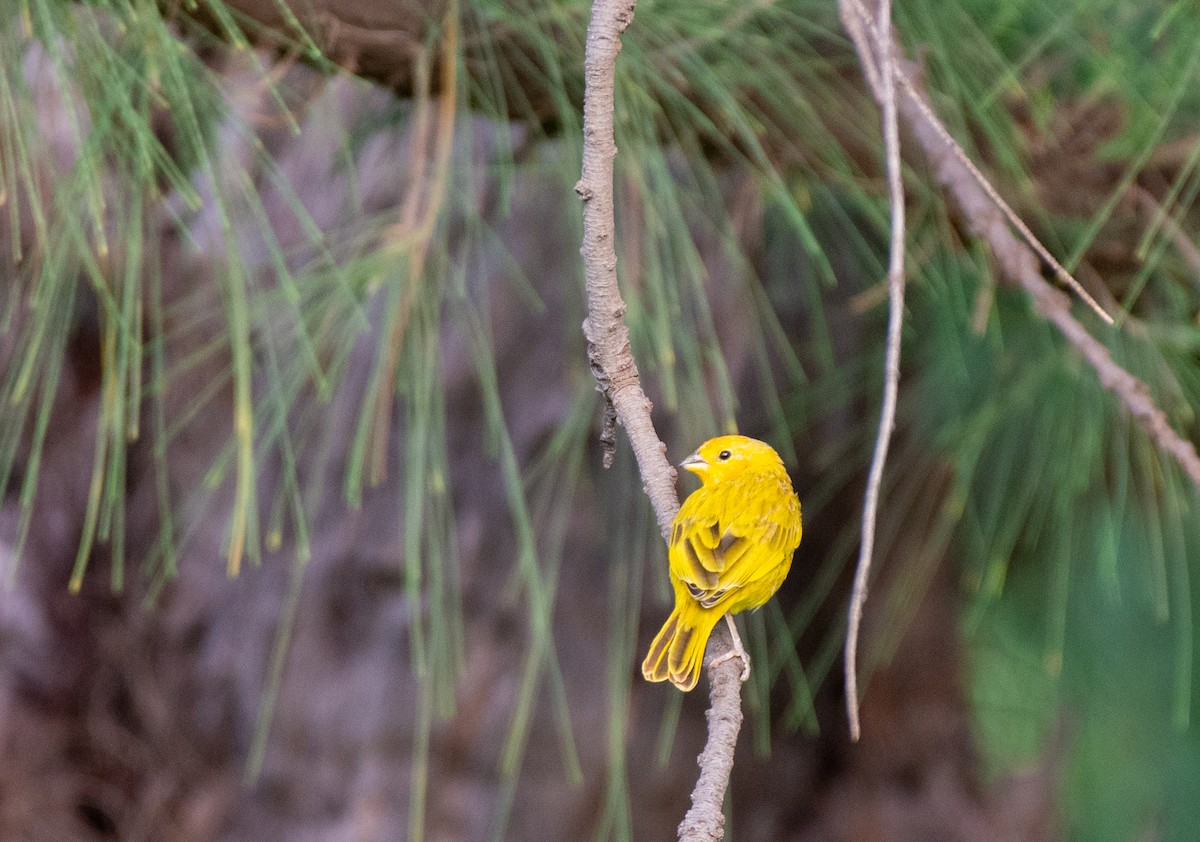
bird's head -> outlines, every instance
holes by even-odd
[[[785,470],[781,459],[772,447],[761,441],[740,435],[726,435],[709,439],[679,465],[698,475],[704,485],[720,481],[724,478],[748,471],[764,471]]]

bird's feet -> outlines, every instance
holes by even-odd
[[[731,615],[726,614],[725,619],[728,625],[732,639],[732,649],[714,658],[709,664],[709,668],[713,669],[725,662],[736,658],[742,661],[742,669],[739,680],[743,683],[747,681],[750,675],[750,658],[743,645]]]

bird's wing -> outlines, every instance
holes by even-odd
[[[718,499],[696,501],[701,505],[685,506],[674,523],[670,548],[670,564],[672,571],[702,607],[711,608],[726,600],[734,592],[768,574],[787,561],[800,541],[799,517],[783,517],[779,511],[749,504],[745,500],[735,501],[735,505],[720,505],[723,501]]]

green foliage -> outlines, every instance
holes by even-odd
[[[1197,502],[1195,491],[1172,462],[1156,451],[1114,406],[1115,402],[1043,326],[1026,318],[1024,302],[1001,299],[997,319],[985,336],[965,338],[951,364],[932,364],[928,377],[916,385],[944,415],[955,479],[951,494],[965,504],[957,533],[970,600],[964,624],[976,647],[971,677],[981,735],[997,769],[1015,769],[1036,760],[1047,744],[1066,746],[1067,821],[1079,839],[1130,839],[1153,825],[1179,829],[1177,812],[1194,797],[1177,803],[1168,781],[1189,788],[1200,784],[1162,775],[1187,753],[1195,688],[1194,620],[1196,535],[1188,526]],[[1148,344],[1123,343],[1122,362],[1149,381],[1155,394],[1169,396],[1171,368]],[[989,383],[987,394],[966,384]],[[967,376],[950,380],[954,367]]]

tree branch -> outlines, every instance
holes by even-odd
[[[582,325],[592,369],[604,398],[628,433],[645,490],[651,502],[662,534],[666,538],[679,505],[675,490],[676,471],[665,458],[665,447],[656,434],[651,418],[652,404],[642,390],[624,319],[625,305],[617,285],[613,188],[613,164],[616,154],[613,125],[615,64],[620,47],[620,35],[633,19],[634,0],[596,0],[588,30],[585,63],[584,137],[581,178],[574,189],[583,201],[583,245],[588,315]]]
[[[878,431],[864,496],[860,549],[851,596],[844,654],[844,671],[847,711],[852,741],[857,741],[861,735],[857,681],[857,653],[859,633],[871,567],[880,487],[895,419],[898,391],[905,285],[904,267],[905,247],[905,212],[898,128],[894,64],[891,60],[891,0],[880,0],[875,48],[884,59],[875,64],[860,30],[852,35],[856,48],[866,51],[861,58],[868,80],[879,80],[873,87],[880,102],[891,215],[888,278],[889,315],[885,359],[885,376]]]
[[[712,661],[721,653],[731,649],[731,638],[726,624],[719,622],[710,639],[709,653],[706,657],[710,678],[710,706],[706,714],[708,739],[697,761],[701,771],[691,796],[692,805],[677,830],[680,842],[716,842],[723,838],[725,820],[723,804],[733,766],[735,748],[743,717],[740,701],[741,676],[741,662],[738,658],[727,659],[713,668]]]
[[[1113,392],[1160,451],[1174,458],[1196,487],[1200,490],[1200,460],[1194,445],[1175,431],[1153,399],[1146,384],[1117,364],[1105,346],[1088,332],[1071,313],[1070,298],[1043,279],[1040,264],[1044,263],[1109,325],[1114,319],[1095,302],[1020,220],[950,134],[914,81],[916,67],[897,58],[901,54],[882,13],[888,0],[880,0],[881,20],[873,22],[861,0],[839,0],[839,13],[857,51],[868,83],[885,109],[884,131],[887,142],[889,97],[895,98],[893,78],[904,92],[897,110],[932,166],[939,184],[951,195],[973,233],[989,244],[1006,279],[1029,293],[1039,314],[1056,326],[1094,370],[1103,388]],[[856,664],[855,657],[874,528],[873,494],[877,495],[877,467],[881,471],[881,450],[886,451],[884,416],[881,423],[864,506],[863,541],[851,602],[846,649],[847,704],[852,740],[859,737]],[[893,190],[892,258],[896,244],[895,176],[889,150],[888,177]],[[893,308],[889,320],[888,366],[892,361]],[[892,274],[896,267],[889,262],[889,297],[894,307]],[[888,368],[883,416],[887,413],[888,386],[894,373]]]
[[[662,536],[666,540],[679,505],[675,489],[676,472],[665,457],[666,447],[656,434],[651,417],[652,405],[642,389],[624,318],[625,306],[617,284],[613,187],[613,164],[616,154],[613,124],[616,59],[620,49],[620,36],[632,21],[635,0],[594,0],[586,41],[582,176],[575,188],[583,203],[583,245],[588,313],[583,325],[591,367],[605,401],[605,419],[601,437],[606,467],[610,464],[615,443],[615,421],[619,421],[628,433],[646,494],[650,498]],[[698,761],[702,770],[692,795],[692,805],[679,828],[680,840],[718,840],[723,836],[724,820],[722,809],[742,717],[740,668],[731,659],[712,669],[711,660],[731,650],[731,641],[723,627],[710,639],[708,660],[711,686],[707,741]]]

